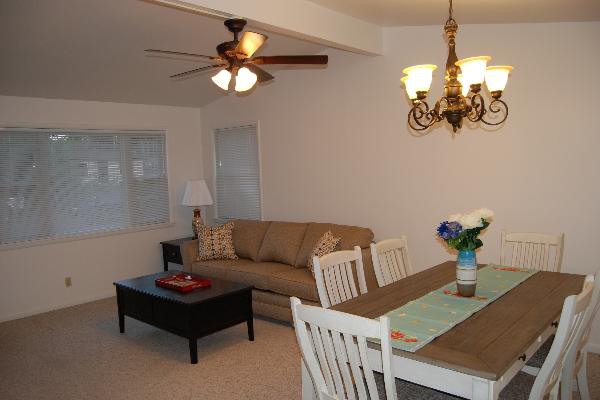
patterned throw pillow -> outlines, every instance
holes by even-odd
[[[311,272],[314,275],[313,257],[321,257],[334,251],[335,248],[337,247],[341,240],[341,238],[334,237],[331,231],[326,231],[316,243],[310,255],[308,260],[307,267]]]
[[[201,224],[199,231],[199,246],[197,260],[199,261],[219,259],[237,259],[233,244],[232,235],[234,224],[233,222],[229,222],[220,226],[210,227]]]

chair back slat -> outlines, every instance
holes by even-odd
[[[588,400],[589,389],[587,387],[587,376],[580,382],[580,372],[582,369],[585,376],[586,369],[584,364],[587,360],[587,347],[592,326],[594,319],[600,308],[600,269],[593,277],[589,276],[585,279],[587,284],[593,284],[593,289],[590,304],[583,319],[582,326],[582,331],[578,341],[571,346],[568,350],[563,369],[561,379],[561,398],[568,399],[571,397],[572,391],[573,378],[577,378],[577,383],[580,390],[580,397],[584,400]]]
[[[560,272],[562,261],[562,255],[564,244],[564,234],[522,233],[509,233],[502,230],[501,239],[501,249],[500,264],[510,266],[541,270],[547,271]]]
[[[391,349],[389,341],[389,319],[384,316],[378,321],[317,307],[300,304],[300,300],[293,297],[291,300],[294,325],[304,364],[308,371],[319,399],[358,400],[371,400],[380,399],[380,394],[374,379],[373,370],[368,357],[367,338],[377,339],[382,345],[382,362],[387,400],[397,400],[394,379],[391,368]]]
[[[578,295],[573,295],[566,298],[563,307],[560,318],[560,322],[551,348],[537,376],[529,396],[529,400],[541,400],[548,395],[552,398],[557,399],[560,379],[568,352],[577,343],[581,336],[585,318],[592,298],[593,282],[593,277],[587,277],[582,290]]]
[[[371,251],[372,259],[377,281],[380,287],[395,282],[412,274],[412,268],[408,252],[407,241],[405,235],[397,239],[389,239],[371,244]]]
[[[323,307],[328,308],[336,304],[349,300],[367,292],[362,259],[362,253],[360,247],[355,246],[354,250],[349,250],[334,252],[320,258],[316,257],[313,258],[314,271],[320,300]],[[355,264],[359,288],[357,289],[353,271],[353,264]]]

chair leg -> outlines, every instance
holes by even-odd
[[[581,367],[577,375],[577,383],[579,390],[581,400],[591,400],[587,378],[587,351],[584,351],[582,355],[583,358]]]
[[[552,389],[549,394],[549,399],[552,400],[559,400],[559,382],[557,382]]]

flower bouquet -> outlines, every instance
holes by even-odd
[[[492,211],[486,208],[482,208],[463,215],[457,214],[449,216],[447,220],[442,222],[437,229],[437,235],[446,242],[449,247],[458,250],[457,267],[457,288],[459,294],[466,297],[470,297],[475,294],[476,284],[476,276],[477,266],[475,250],[481,247],[483,243],[478,237],[481,232],[489,226],[489,222],[494,215]]]

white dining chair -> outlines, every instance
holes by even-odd
[[[569,399],[572,392],[572,386],[575,381],[579,390],[581,400],[591,400],[587,377],[587,361],[589,337],[594,319],[600,308],[600,270],[594,275],[594,285],[591,302],[583,322],[582,333],[578,341],[572,345],[566,358],[561,379],[561,399]]]
[[[535,380],[529,396],[529,400],[541,400],[548,396],[552,400],[557,400],[559,395],[559,389],[563,368],[567,356],[572,346],[577,343],[583,331],[585,319],[592,297],[594,282],[594,276],[587,276],[582,291],[577,295],[568,296],[565,300],[563,306],[558,327],[550,350]]]
[[[397,281],[413,274],[412,267],[410,260],[406,236],[403,235],[399,238],[388,239],[375,243],[370,244],[372,260],[378,286],[381,287]]]
[[[359,296],[352,268],[352,264],[356,265],[356,270],[360,294],[367,293],[367,289],[363,265],[361,247],[355,246],[353,250],[336,251],[320,257],[314,257],[313,262],[315,278],[319,297],[322,307],[327,308]]]
[[[385,393],[387,400],[397,400],[394,374],[392,373],[389,317],[381,316],[379,321],[322,308],[302,304],[298,298],[292,296],[291,304],[294,326],[303,361],[312,380],[314,388],[320,400],[369,399],[380,399],[371,364],[367,352],[367,338],[379,340],[381,347],[381,362],[384,378]]]
[[[564,234],[524,233],[501,231],[501,249],[500,264],[508,266],[527,268],[555,272],[560,272],[561,268],[564,243]]]

